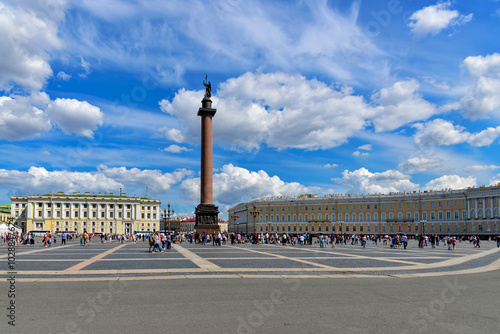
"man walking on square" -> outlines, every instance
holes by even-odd
[[[402,236],[402,242],[405,250],[406,248],[407,250],[408,240],[406,235],[405,235]]]

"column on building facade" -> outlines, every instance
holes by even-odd
[[[477,219],[478,217],[478,198],[475,198],[475,215],[474,219]]]
[[[26,205],[26,213],[27,219],[33,219],[33,205],[35,204],[27,202]],[[20,203],[21,206],[20,211],[22,207],[22,206]]]
[[[494,216],[494,198],[493,196],[489,199],[491,199],[491,209],[490,207],[491,213],[491,218],[494,218],[495,214]]]
[[[483,214],[483,218],[487,217],[486,216],[486,197],[484,197],[483,200],[483,206],[482,210]]]
[[[467,213],[466,215],[467,219],[471,219],[470,214],[470,199],[466,199],[467,205]]]

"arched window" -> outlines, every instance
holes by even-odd
[[[499,217],[499,212],[498,208],[495,208],[494,211],[494,217]]]
[[[488,207],[488,209],[486,209],[486,216],[487,218],[491,218],[491,211]]]
[[[483,218],[483,210],[482,209],[478,209],[478,218]]]
[[[475,210],[471,209],[473,210],[470,210],[470,218],[473,219],[475,218]]]

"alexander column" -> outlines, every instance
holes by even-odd
[[[205,233],[209,234],[219,232],[218,217],[218,208],[213,203],[213,155],[212,132],[212,119],[216,113],[216,109],[212,108],[212,102],[210,98],[212,93],[211,88],[211,84],[206,78],[203,83],[206,89],[205,95],[202,101],[202,106],[198,112],[198,116],[201,116],[201,184],[200,203],[196,208],[195,212],[196,216],[196,223],[195,228],[197,233]]]

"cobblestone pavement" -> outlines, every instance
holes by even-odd
[[[500,316],[498,312],[500,273],[500,249],[492,242],[484,242],[479,250],[469,243],[460,243],[454,252],[443,247],[419,249],[413,240],[407,249],[392,249],[388,246],[368,244],[366,248],[355,245],[321,248],[317,245],[285,247],[274,245],[228,245],[218,246],[183,243],[161,253],[149,253],[147,243],[94,243],[86,248],[74,241],[64,246],[56,244],[48,249],[40,245],[15,247],[15,259],[9,259],[7,246],[0,243],[0,303],[5,315],[0,323],[0,333],[46,333],[69,334],[96,333],[211,333],[353,333],[413,334],[435,332],[447,334],[478,333],[500,333]],[[11,272],[9,262],[14,264]]]
[[[303,246],[259,245],[246,244],[217,246],[185,243],[173,245],[172,249],[149,254],[147,242],[105,243],[95,242],[86,247],[81,246],[78,241],[72,241],[65,245],[55,244],[50,247],[44,247],[40,242],[32,246],[21,245],[16,248],[15,266],[9,270],[7,263],[7,244],[0,244],[0,261],[4,259],[0,269],[2,277],[14,271],[19,282],[79,280],[102,280],[125,279],[129,280],[198,278],[207,277],[234,278],[277,278],[286,276],[343,278],[348,277],[419,277],[486,272],[500,269],[500,250],[494,242],[483,242],[479,249],[468,242],[458,243],[456,250],[450,250],[441,244],[435,248],[427,247],[419,250],[415,241],[410,241],[407,249],[391,249],[388,245],[368,243],[365,249],[358,245],[339,245],[321,248],[316,244]]]

